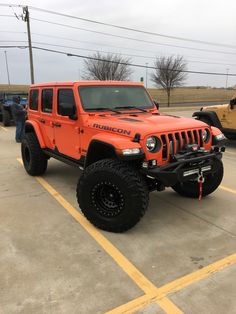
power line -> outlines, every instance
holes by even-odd
[[[89,32],[95,33],[107,36],[130,40],[134,41],[141,42],[158,45],[163,46],[172,47],[176,48],[187,49],[195,51],[200,51],[217,53],[229,55],[236,55],[236,52],[232,52],[213,50],[200,48],[196,48],[185,46],[176,45],[160,43],[152,41],[135,38],[124,36],[108,33],[99,31],[95,31],[90,29],[82,28],[66,24],[59,23],[45,20],[34,18],[31,17],[31,20],[35,20],[35,21],[47,23],[73,29],[76,29]],[[13,17],[15,16],[10,16]],[[0,5],[1,7],[1,3]]]
[[[156,57],[147,56],[141,55],[130,54],[122,53],[117,53],[106,51],[99,50],[95,49],[89,49],[85,48],[77,47],[62,45],[54,44],[39,42],[34,42],[34,41],[31,43],[35,44],[39,44],[43,45],[59,47],[63,48],[67,48],[80,50],[87,51],[98,52],[110,54],[116,54],[131,57],[149,58],[150,59],[155,60],[158,58]],[[220,63],[208,62],[198,61],[188,60],[188,62],[193,63],[211,64],[220,65],[225,65],[236,66],[236,64],[224,63]]]
[[[46,34],[38,33],[31,32],[32,36],[33,35],[44,37],[59,39],[61,39],[74,42],[83,43],[92,45],[96,45],[109,47],[121,49],[137,51],[144,52],[153,53],[153,51],[135,48],[125,47],[117,46],[115,45],[103,44],[95,42],[79,40],[74,39],[66,37],[51,35]],[[8,31],[0,31],[0,33],[16,33],[27,34],[26,32]],[[185,56],[188,58],[192,58],[208,60],[207,58],[198,57],[194,56]],[[158,53],[163,54],[162,52],[158,52]],[[168,55],[172,55],[174,54],[170,54]],[[213,60],[218,60],[216,59],[215,59]],[[211,59],[212,61],[212,58]]]
[[[33,49],[39,50],[56,53],[68,56],[69,57],[78,57],[84,59],[94,60],[98,61],[102,61],[106,62],[113,63],[130,66],[142,68],[146,68],[155,70],[156,68],[157,67],[138,64],[134,64],[126,62],[120,62],[103,59],[90,56],[86,56],[63,51],[61,51],[45,48],[40,47],[36,46],[32,46]],[[214,75],[217,76],[229,76],[236,77],[236,73],[231,73],[225,74],[227,73],[211,72],[197,71],[187,70],[183,70],[185,71],[180,71],[180,72],[192,74]],[[2,46],[1,44],[0,48],[28,48],[28,46]],[[176,71],[178,70],[174,70],[172,71]]]
[[[139,55],[123,53],[119,53],[95,49],[90,49],[79,47],[70,46],[55,44],[48,43],[35,41],[32,41],[32,44],[38,44],[46,46],[50,46],[63,48],[67,48],[79,50],[87,51],[104,53],[109,54],[116,54],[129,57],[145,58],[148,59],[156,60],[158,58],[155,56],[151,56]],[[189,63],[211,64],[217,65],[232,66],[236,66],[236,63],[226,63],[212,62],[208,62],[191,60],[187,59],[186,61]],[[4,40],[0,40],[0,42],[28,42],[26,41],[20,41]]]
[[[49,35],[37,33],[32,33],[33,35],[46,37],[51,38],[61,39],[65,40],[70,41],[81,43],[103,46],[114,48],[129,50],[145,52],[149,52],[153,53],[153,51],[146,50],[142,49],[134,48],[130,48],[118,46],[106,44],[102,43],[104,44],[89,41],[77,40],[71,38],[58,36]]]
[[[16,17],[12,15],[11,15],[1,14],[0,17]]]
[[[145,40],[141,39],[124,36],[108,33],[104,32],[96,31],[90,29],[82,28],[66,24],[49,21],[35,18],[31,18],[31,20],[33,20],[50,24],[55,25],[56,25],[68,28],[80,30],[108,36],[124,39],[133,40],[133,41],[149,43],[157,45],[172,47],[179,48],[187,49],[197,51],[211,52],[216,53],[232,55],[236,55],[236,52],[230,52],[213,50],[207,49],[195,48],[191,47],[183,46],[168,44],[159,43],[152,41]]]
[[[87,56],[69,53],[67,52],[50,49],[38,47],[36,46],[32,46],[32,48],[39,50],[45,51],[52,52],[65,55],[69,57],[77,57],[90,60],[102,61],[106,62],[113,63],[130,66],[142,68],[154,69],[155,71],[156,67],[152,66],[148,66],[139,64],[134,64],[127,62],[120,62],[103,59],[90,56]],[[225,75],[232,76],[236,76],[236,74],[229,74],[214,72],[194,71],[186,70],[182,70],[184,71],[179,71],[184,73],[199,74],[203,74],[221,76],[227,76]],[[176,71],[178,70],[174,70],[172,71]]]
[[[8,49],[15,48],[24,49],[28,48],[28,46],[18,45],[20,46],[16,45],[0,45],[0,48],[10,48]]]
[[[5,7],[17,7],[22,8],[23,6],[24,5],[10,4],[0,3],[0,6]]]
[[[11,40],[0,40],[0,42],[28,42],[24,40],[13,40],[15,41]]]
[[[33,6],[29,6],[30,9],[43,12],[52,14],[65,17],[83,21],[87,22],[111,27],[133,32],[140,33],[148,35],[156,36],[166,38],[184,41],[198,43],[209,45],[224,47],[232,48],[236,48],[236,46],[234,45],[224,44],[206,41],[198,40],[187,38],[169,35],[162,34],[138,29],[132,28],[127,27],[113,24],[94,20],[90,19],[83,18],[54,11],[38,8]]]
[[[153,51],[135,48],[130,48],[112,45],[104,44],[88,41],[78,40],[66,37],[51,35],[39,33],[34,33],[34,32],[30,34],[32,34],[37,36],[41,36],[51,38],[61,39],[74,42],[90,44],[91,45],[96,45],[109,47],[121,49],[137,51],[144,52],[153,53]],[[208,60],[210,59],[200,57],[192,56],[183,56],[186,58],[192,58],[202,60]],[[222,61],[224,62],[226,60],[219,60],[212,58],[209,60]],[[213,63],[216,64],[228,65],[228,63]],[[20,32],[25,34],[27,33],[25,32]],[[157,53],[164,54],[160,52],[159,52]],[[167,54],[170,55],[174,55],[172,54]],[[197,62],[195,61],[194,61],[192,62]],[[2,32],[1,30],[0,32]],[[229,65],[231,65],[230,63]]]
[[[0,33],[13,33],[24,34],[28,34],[26,32],[12,31],[4,31],[0,30]]]
[[[214,42],[205,41],[182,37],[170,35],[162,34],[154,32],[146,31],[134,28],[127,27],[99,21],[80,17],[75,16],[59,12],[44,9],[32,6],[28,6],[30,9],[42,12],[51,14],[65,17],[83,21],[87,22],[115,28],[138,33],[166,38],[171,39],[190,42],[203,44],[207,45],[224,47],[231,48],[236,48],[236,45],[218,43]],[[0,4],[0,6],[11,7],[11,8],[15,7],[19,7],[23,8],[24,6],[23,5],[7,4]]]
[[[36,35],[36,36],[52,38],[59,39],[63,39],[63,40],[75,42],[88,44],[115,48],[129,50],[138,51],[142,52],[153,53],[153,51],[135,48],[116,46],[115,45],[103,44],[95,42],[79,40],[74,39],[66,37],[51,35],[46,34],[38,33],[31,32],[32,35]],[[189,62],[192,62],[197,63],[195,62],[204,63],[224,65],[236,65],[234,64],[224,63],[220,63],[219,61],[226,62],[226,60],[221,60],[213,58],[209,59],[212,60],[214,60],[218,62],[203,62],[190,60],[188,59]],[[184,55],[184,58],[192,58],[202,60],[210,60],[207,58],[205,58],[197,56],[192,56]],[[26,32],[8,31],[0,31],[0,33],[12,33],[27,34]],[[158,54],[163,54],[162,52],[158,52]],[[172,56],[174,55],[172,54],[166,54]],[[146,56],[144,57],[150,58],[150,56]]]

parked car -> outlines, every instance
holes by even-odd
[[[214,126],[220,129],[228,139],[232,139],[235,140],[236,138],[236,94],[235,94],[228,104],[217,105],[211,106],[202,107],[199,112],[195,112],[193,113],[193,117],[206,123],[211,126]]]
[[[11,108],[13,102],[12,100],[14,96],[19,96],[20,98],[20,104],[25,107],[27,106],[28,100],[28,95],[27,93],[19,92],[0,92],[0,121],[2,121],[3,125],[6,126],[10,126],[13,121],[14,123],[14,119]]]

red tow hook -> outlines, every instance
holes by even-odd
[[[197,180],[199,184],[199,195],[198,200],[201,201],[202,197],[203,188],[203,184],[205,180],[205,177],[204,179],[202,171],[200,171],[198,176],[198,180]]]

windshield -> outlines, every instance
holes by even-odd
[[[78,88],[82,104],[84,110],[92,110],[96,111],[96,109],[110,109],[122,108],[122,110],[136,108],[153,108],[153,103],[146,91],[142,86],[82,86]]]

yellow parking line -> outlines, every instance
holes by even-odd
[[[158,288],[152,292],[153,293],[142,295],[144,296],[139,297],[128,302],[105,313],[106,314],[130,314],[134,313],[138,310],[142,309],[147,305],[151,304],[152,303],[157,303],[166,313],[173,314],[183,314],[183,312],[170,300],[166,297],[163,297],[157,300],[156,299],[157,292],[156,292]]]
[[[222,185],[221,184],[219,188],[223,190],[231,193],[236,194],[236,190],[234,189],[229,188]]]
[[[150,294],[148,300],[148,295],[136,299],[121,306],[114,309],[107,313],[112,314],[123,314],[132,313],[136,310],[142,308],[146,305],[156,302],[160,305],[160,303],[167,295],[175,293],[180,290],[190,285],[206,278],[236,263],[236,253],[229,256],[207,266],[199,270],[182,277],[171,282],[157,289],[155,293]],[[175,313],[174,311],[171,313]]]
[[[215,273],[219,271],[236,263],[236,253],[235,253],[211,264],[199,270],[189,274],[165,285],[159,288],[158,290],[158,294],[156,298],[156,300],[165,296],[168,294],[174,293],[194,283],[206,278]]]
[[[105,313],[106,314],[128,314],[133,313],[141,308],[143,308],[145,305],[150,303],[150,299],[154,296],[146,294],[142,296],[135,299],[112,310]]]
[[[8,131],[5,127],[1,126],[0,125],[1,129],[3,129],[6,133]]]
[[[147,294],[152,294],[157,291],[158,288],[141,273],[121,252],[104,236],[94,226],[89,223],[85,217],[81,214],[59,193],[44,179],[41,177],[35,177],[38,182],[64,207],[81,225],[90,235],[113,259],[134,282]],[[171,301],[164,297],[161,301],[158,300],[157,302],[162,309],[167,313],[173,314],[182,313],[177,306],[171,302]],[[22,161],[19,157],[17,160],[23,165]]]
[[[137,298],[129,302],[122,305],[107,312],[104,314],[130,314],[134,313],[138,310],[142,309],[147,305],[151,304],[152,303],[157,303],[163,310],[164,308],[167,313],[175,314],[179,314],[184,313],[174,305],[168,298],[164,297],[160,299],[157,301],[155,300],[156,296],[156,291],[154,294],[154,292],[151,294],[147,294]]]
[[[207,266],[197,271],[173,281],[159,288],[158,288],[141,273],[117,248],[92,225],[88,222],[86,218],[79,213],[75,208],[42,177],[35,177],[38,182],[71,214],[94,239],[113,259],[127,274],[146,294],[106,313],[112,314],[125,313],[132,313],[136,310],[142,308],[146,305],[156,302],[166,313],[176,314],[182,312],[174,303],[167,298],[167,295],[178,291],[221,270],[231,265],[236,263],[236,254],[234,254]],[[231,189],[220,185],[220,188],[229,192],[236,194],[236,190]],[[22,159],[17,159],[21,163],[22,165]]]

